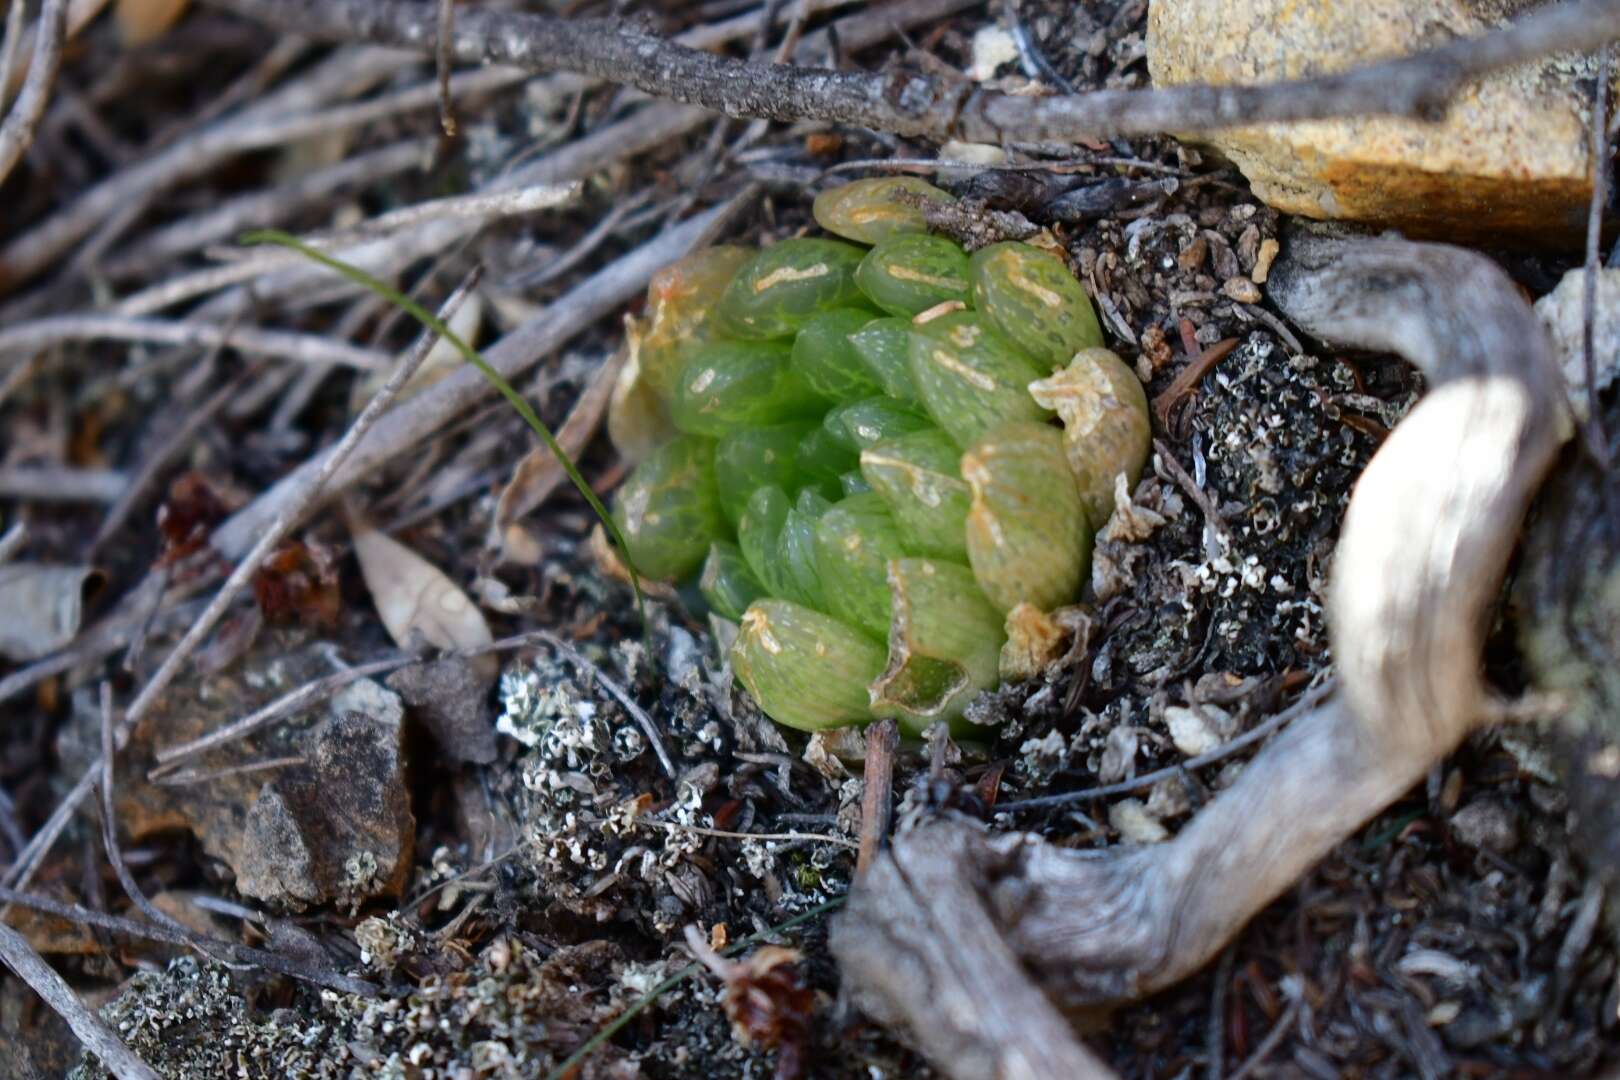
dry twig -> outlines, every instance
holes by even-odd
[[[112,1029],[82,1002],[57,972],[44,961],[23,936],[0,920],[0,959],[68,1023],[73,1032],[86,1049],[97,1056],[119,1080],[160,1080],[159,1075],[127,1047]]]
[[[1329,679],[1306,693],[1296,702],[1270,717],[1252,729],[1212,750],[1174,765],[1165,767],[1118,783],[1001,804],[994,809],[998,813],[1057,807],[1100,798],[1127,794],[1149,789],[1161,781],[1186,774],[1223,760],[1263,740],[1297,718],[1312,711],[1330,696],[1336,688],[1337,680]]]
[[[321,336],[247,326],[232,326],[108,315],[79,314],[43,318],[0,330],[0,358],[10,354],[21,355],[67,341],[112,340],[216,348],[226,344],[240,352],[274,356],[303,363],[333,364],[370,371],[384,368],[390,359],[383,353],[329,340]]]
[[[814,120],[851,124],[910,137],[995,143],[1007,141],[1074,141],[1082,137],[1209,130],[1259,122],[1286,122],[1371,113],[1436,118],[1454,93],[1473,79],[1552,52],[1588,50],[1620,35],[1620,7],[1607,0],[1585,0],[1544,9],[1501,31],[1454,42],[1418,55],[1366,65],[1342,74],[1259,86],[1197,86],[1040,97],[1008,95],[925,75],[876,74],[735,61],[642,33],[614,19],[571,19],[473,8],[457,14],[452,51],[458,61],[509,64],[537,72],[575,71],[733,116],[787,121]],[[429,52],[436,48],[439,26],[435,5],[404,0],[212,0],[218,5],[275,26],[331,40],[374,42]]]
[[[663,744],[659,731],[649,715],[629,693],[570,645],[555,634],[544,630],[535,630],[530,632],[534,638],[545,642],[560,653],[581,670],[587,674],[615,699],[636,722],[646,736],[667,776],[672,780],[676,779],[677,771]]]
[[[27,77],[11,111],[0,125],[0,183],[4,181],[29,147],[47,105],[60,63],[66,31],[68,0],[44,0],[41,10]],[[5,83],[0,80],[0,103],[6,98]],[[15,0],[14,7],[23,7],[21,0]]]
[[[862,875],[887,840],[892,814],[891,801],[895,750],[899,742],[899,727],[893,719],[884,719],[870,726],[865,737],[864,787],[862,793],[862,819],[856,875]]]

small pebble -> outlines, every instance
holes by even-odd
[[[1268,238],[1261,241],[1254,267],[1250,275],[1251,280],[1257,285],[1267,281],[1271,267],[1280,252],[1279,242],[1273,238]]]
[[[1222,292],[1229,298],[1239,302],[1252,304],[1260,301],[1262,295],[1258,286],[1247,277],[1234,276],[1227,279],[1222,286]]]
[[[1454,835],[1466,845],[1504,855],[1515,849],[1521,840],[1515,814],[1507,805],[1493,799],[1479,798],[1469,803],[1450,818],[1450,826]]]
[[[1148,844],[1161,842],[1169,838],[1169,833],[1159,821],[1150,814],[1141,800],[1128,798],[1110,807],[1108,816],[1110,825],[1119,833],[1122,841],[1126,843]]]
[[[1188,757],[1198,757],[1219,747],[1224,741],[1199,711],[1181,706],[1172,706],[1165,709],[1165,720],[1172,739],[1178,750]]]

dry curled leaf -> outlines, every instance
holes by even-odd
[[[264,565],[254,577],[252,586],[255,597],[266,620],[272,623],[298,621],[309,627],[330,629],[336,626],[340,612],[340,594],[337,570],[330,552],[318,545],[306,544],[297,540],[284,543],[266,559]]]
[[[637,464],[676,435],[675,429],[657,389],[643,375],[640,360],[640,345],[646,330],[645,322],[626,315],[623,356],[611,394],[606,420],[609,437],[623,460],[629,464]]]
[[[474,649],[490,644],[493,638],[485,618],[470,598],[436,567],[404,545],[373,528],[359,516],[351,513],[349,523],[362,575],[388,633],[401,648],[416,648],[419,640],[442,650]]]

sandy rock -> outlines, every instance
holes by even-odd
[[[1357,220],[1399,227],[1415,235],[1565,244],[1580,236],[1590,191],[1586,125],[1589,99],[1579,80],[1592,78],[1591,61],[1554,58],[1492,76],[1458,94],[1446,120],[1438,124],[1384,117],[1245,127],[1217,133],[1206,141],[1238,164],[1260,198],[1279,210],[1317,218]],[[1534,5],[1528,0],[1362,0],[1356,3],[1298,3],[1293,0],[1152,0],[1146,53],[1152,78],[1160,86],[1190,83],[1251,84],[1335,73],[1366,62],[1406,54],[1488,31]]]

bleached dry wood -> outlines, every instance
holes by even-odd
[[[1560,442],[1561,392],[1544,332],[1508,277],[1487,258],[1461,249],[1391,240],[1348,240],[1296,235],[1271,278],[1271,297],[1295,323],[1328,340],[1397,352],[1424,370],[1434,388],[1395,430],[1363,474],[1350,504],[1335,560],[1329,617],[1341,688],[1333,699],[1296,721],[1170,843],[1091,854],[1059,849],[1024,833],[995,836],[961,820],[939,819],[899,839],[854,889],[832,943],[859,1001],[878,1017],[907,1024],[936,1065],[954,1078],[1062,1075],[1012,1061],[1008,1055],[1052,1034],[1046,1009],[1135,999],[1200,968],[1257,912],[1342,839],[1425,775],[1430,766],[1494,713],[1478,673],[1483,634],[1526,508]],[[990,1008],[988,1000],[1022,994],[1019,1010]],[[988,931],[964,941],[962,926]]]

